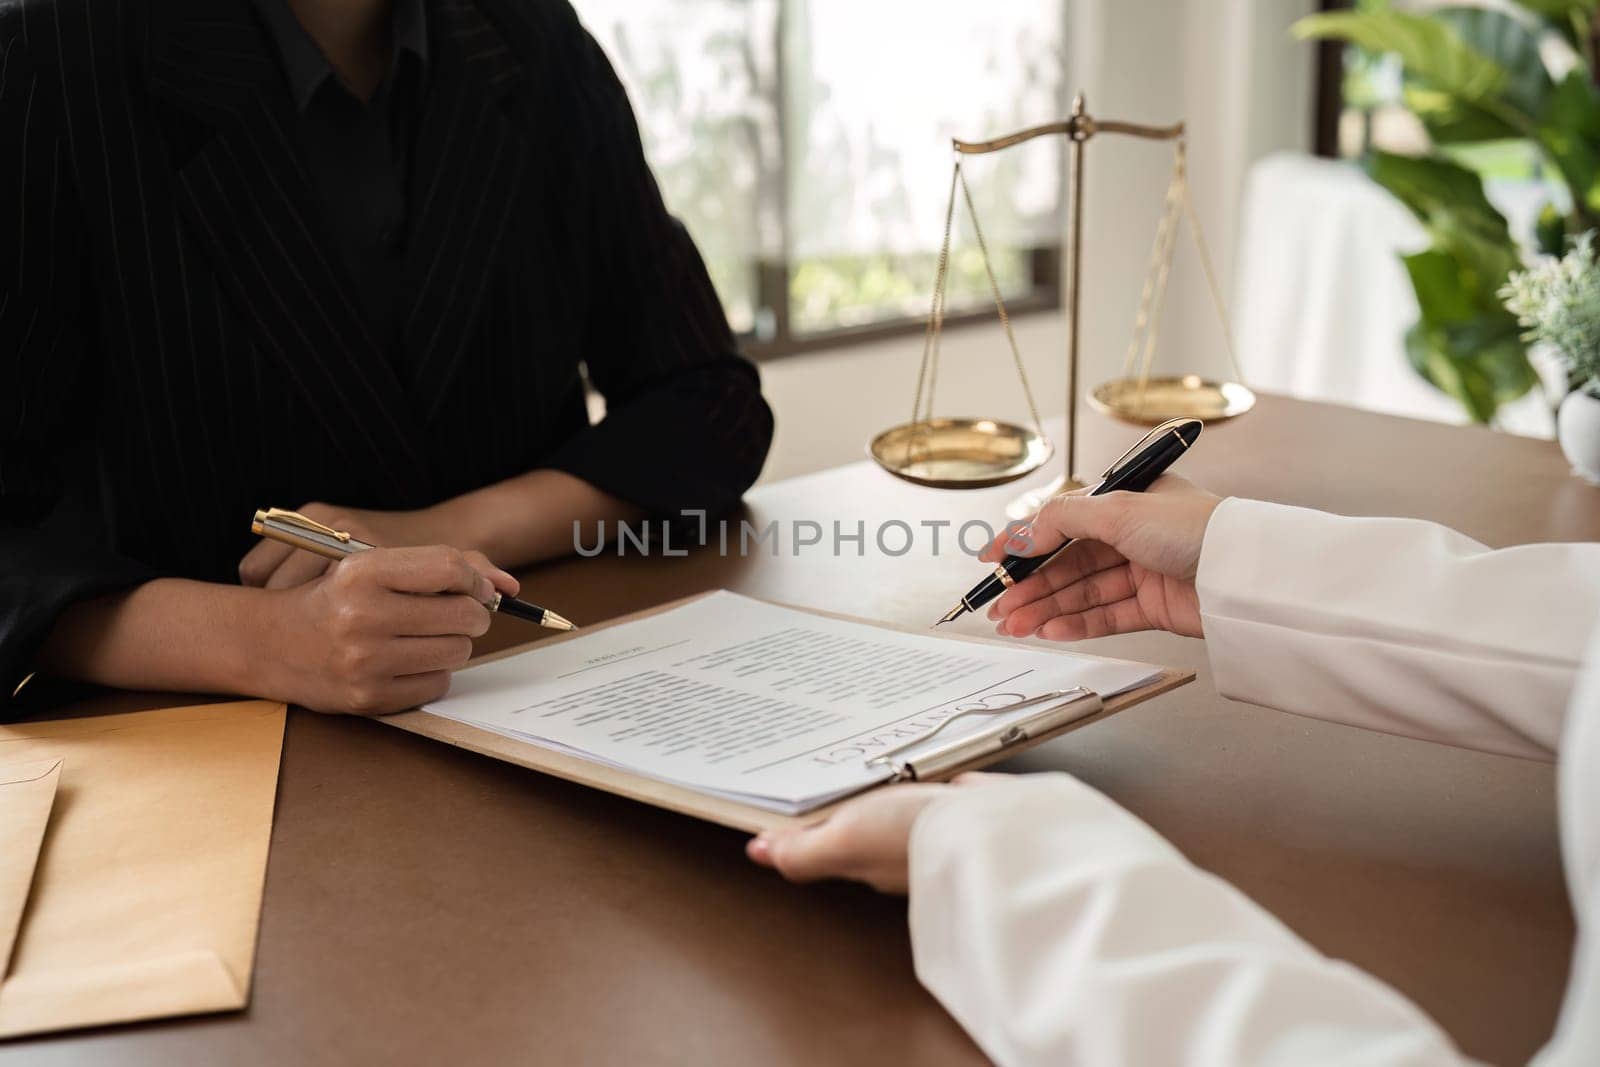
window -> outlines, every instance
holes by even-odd
[[[630,94],[653,168],[669,207],[694,234],[735,329],[753,356],[773,356],[919,326],[927,312],[948,187],[951,137],[980,139],[1065,115],[1067,90],[1063,56],[1064,0],[1015,0],[987,5],[958,0],[868,5],[834,0],[574,0],[578,13],[609,55]],[[965,165],[995,271],[1009,306],[1017,310],[1057,306],[1064,146],[1052,138],[1006,153],[969,159]],[[993,314],[986,277],[970,226],[958,211],[949,299],[952,313]]]

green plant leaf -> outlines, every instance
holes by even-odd
[[[1508,328],[1503,320],[1487,319],[1445,328],[1420,321],[1405,334],[1406,355],[1413,368],[1425,379],[1459,402],[1475,422],[1489,424],[1500,405],[1523,396],[1538,383],[1512,320]]]
[[[1521,7],[1544,19],[1549,27],[1559,33],[1567,42],[1575,47],[1580,46],[1588,33],[1588,27],[1596,7],[1595,0],[1517,0]]]
[[[1428,230],[1436,248],[1450,255],[1461,267],[1463,284],[1468,286],[1478,307],[1497,305],[1494,294],[1510,271],[1521,265],[1504,218],[1488,201],[1478,174],[1442,158],[1415,158],[1377,151],[1368,157],[1364,166],[1371,177],[1405,204]]]
[[[1559,256],[1565,253],[1567,244],[1568,231],[1566,218],[1551,204],[1545,204],[1538,217],[1535,227],[1535,239],[1538,250],[1542,255]]]
[[[1521,7],[1555,21],[1570,22],[1575,16],[1579,17],[1594,13],[1597,8],[1597,0],[1516,0]]]
[[[1538,382],[1514,318],[1503,306],[1497,293],[1510,271],[1520,265],[1503,217],[1488,202],[1477,174],[1442,159],[1416,159],[1379,153],[1367,161],[1368,172],[1413,211],[1435,242],[1429,250],[1401,257],[1419,304],[1420,320],[1406,335],[1406,356],[1420,375],[1462,404],[1474,421],[1489,423],[1499,405],[1523,395]]]
[[[1475,422],[1486,424],[1492,419],[1495,408],[1492,389],[1479,376],[1471,374],[1453,358],[1445,331],[1441,328],[1431,328],[1419,321],[1406,332],[1405,349],[1408,360],[1416,372],[1427,381],[1460,403]]]
[[[1488,383],[1497,406],[1521,397],[1539,384],[1539,377],[1527,358],[1526,345],[1521,336],[1521,330],[1515,319],[1502,310],[1483,316],[1471,322],[1448,327],[1446,333],[1453,351],[1464,354],[1473,370]]]
[[[1407,82],[1402,88],[1402,97],[1407,108],[1417,116],[1435,144],[1444,145],[1522,138],[1525,132],[1501,117],[1465,103],[1452,94],[1413,82]]]
[[[1507,74],[1500,94],[1512,107],[1529,116],[1542,115],[1554,85],[1541,57],[1538,28],[1502,11],[1479,7],[1448,7],[1432,11],[1432,18],[1451,28],[1462,43],[1497,65]]]
[[[1469,286],[1463,283],[1461,266],[1449,253],[1434,248],[1415,254],[1401,257],[1418,300],[1423,324],[1440,327],[1472,321],[1483,309]]]
[[[1374,52],[1389,52],[1398,55],[1407,77],[1456,98],[1460,107],[1481,111],[1524,134],[1530,132],[1535,118],[1519,109],[1503,96],[1512,78],[1504,67],[1464,41],[1455,28],[1444,20],[1385,9],[1320,13],[1297,20],[1292,30],[1299,39],[1341,39]]]
[[[1481,178],[1475,172],[1447,160],[1434,157],[1415,157],[1380,151],[1370,154],[1363,164],[1370,177],[1392,193],[1426,224],[1438,213],[1454,210],[1479,218],[1485,230],[1505,233],[1506,223],[1484,194]]]
[[[1556,88],[1537,130],[1537,139],[1565,180],[1587,228],[1600,218],[1600,95],[1584,74],[1574,69]]]

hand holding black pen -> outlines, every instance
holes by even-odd
[[[1101,482],[1090,491],[1090,496],[1119,491],[1142,492],[1157,480],[1198,439],[1204,424],[1195,418],[1173,419],[1157,427],[1107,470]],[[977,611],[1052,560],[1072,542],[1068,541],[1054,552],[1033,556],[1007,555],[990,575],[975,586],[939,621],[940,625],[954,620],[969,612]]]

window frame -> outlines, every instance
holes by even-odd
[[[1317,43],[1313,113],[1314,154],[1320,158],[1340,159],[1340,123],[1343,112],[1344,52],[1345,45],[1342,41],[1324,39]],[[1351,9],[1354,0],[1318,0],[1317,11],[1321,13]]]
[[[770,337],[751,332],[736,335],[743,353],[757,363],[920,334],[926,329],[926,314],[898,315],[870,322],[809,333],[794,333],[790,320],[789,288],[790,272],[788,262],[765,262],[757,264],[756,306],[759,312],[770,312],[772,325]],[[1013,318],[1058,311],[1062,306],[1060,279],[1061,249],[1057,244],[1026,249],[1032,280],[1029,290],[1006,300],[1007,314]],[[995,308],[985,305],[947,313],[943,321],[946,329],[960,329],[998,321]],[[932,278],[928,284],[931,299]]]
[[[777,212],[780,260],[757,260],[754,307],[757,329],[735,335],[741,351],[756,363],[914,335],[926,330],[927,318],[924,314],[895,315],[880,320],[822,331],[795,333],[791,319],[791,270],[793,262],[787,192],[792,163],[788,125],[790,81],[786,62],[788,19],[780,15],[774,28],[776,135],[780,155],[775,200],[768,208]],[[1060,244],[1026,248],[1032,281],[1027,292],[1013,296],[1006,304],[1008,316],[1021,317],[1062,308]],[[963,309],[944,316],[944,327],[959,329],[995,320],[997,311],[989,307]],[[1058,193],[1064,208],[1065,182]],[[930,300],[933,282],[928,280]]]

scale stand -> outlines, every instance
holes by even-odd
[[[1015,519],[1031,518],[1050,496],[1086,485],[1076,475],[1077,426],[1084,165],[1084,145],[1098,134],[1120,134],[1149,140],[1170,141],[1184,137],[1183,122],[1162,128],[1115,121],[1099,121],[1086,113],[1084,94],[1078,93],[1068,120],[1034,127],[998,139],[981,142],[954,141],[954,151],[964,155],[990,154],[1045,135],[1066,135],[1070,141],[1068,200],[1069,228],[1065,284],[1068,321],[1068,366],[1066,459],[1063,472],[1046,485],[1026,493],[1010,502],[1006,509],[1008,517]]]
[[[887,472],[912,483],[939,488],[967,489],[1006,483],[1029,475],[1047,462],[1053,451],[1044,431],[963,171],[962,157],[1001,151],[1047,135],[1065,135],[1070,141],[1065,299],[1068,322],[1067,440],[1064,470],[1051,483],[1012,500],[1005,511],[1013,519],[1031,518],[1049,497],[1085,486],[1077,476],[1077,442],[1083,217],[1084,145],[1098,134],[1119,134],[1146,140],[1177,142],[1173,169],[1122,376],[1097,386],[1085,399],[1094,410],[1137,425],[1153,426],[1179,416],[1215,423],[1245,413],[1255,404],[1254,394],[1243,384],[1225,306],[1189,194],[1183,122],[1163,127],[1096,119],[1086,113],[1084,96],[1077,94],[1069,118],[982,142],[952,141],[955,159],[923,355],[910,422],[888,429],[869,442],[869,453]],[[999,317],[1032,418],[1032,429],[990,418],[934,418],[933,412],[953,224],[959,194],[967,208]],[[1165,293],[1181,217],[1186,218],[1217,313],[1236,381],[1213,381],[1196,374],[1151,377]]]

